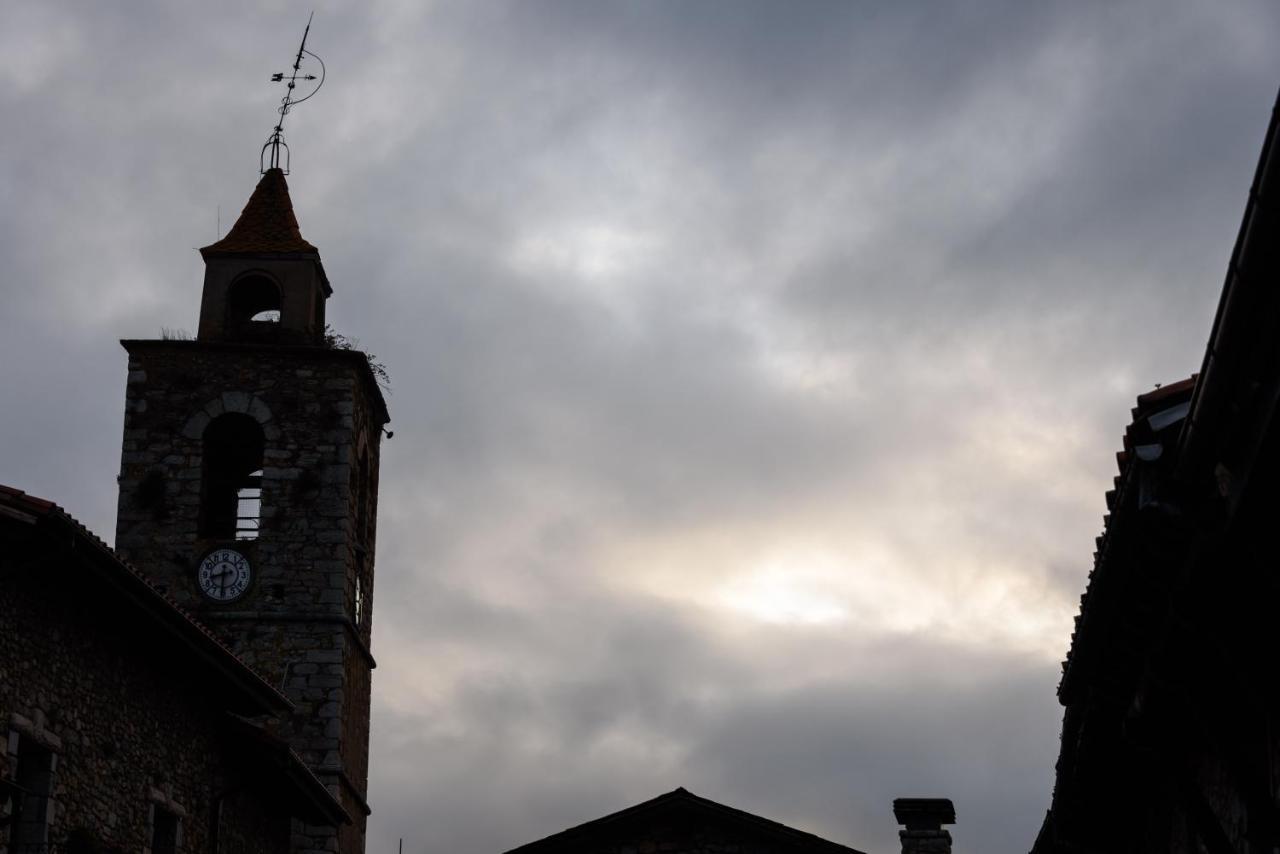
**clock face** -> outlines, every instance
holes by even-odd
[[[251,578],[251,569],[247,558],[239,552],[232,549],[219,549],[209,553],[200,563],[197,573],[198,584],[204,595],[217,602],[230,602],[244,594],[248,588]]]

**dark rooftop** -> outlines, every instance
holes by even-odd
[[[513,849],[507,854],[549,854],[553,852],[598,850],[603,839],[648,827],[655,819],[682,816],[738,827],[750,835],[770,839],[776,846],[792,851],[816,854],[862,854],[856,850],[751,813],[736,809],[696,795],[681,787],[644,802]]]

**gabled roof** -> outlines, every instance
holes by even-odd
[[[249,714],[276,714],[292,710],[292,703],[233,653],[214,633],[157,588],[147,576],[123,560],[105,543],[55,503],[29,495],[20,490],[0,484],[0,523],[18,523],[30,526],[35,534],[61,546],[71,543],[68,560],[77,563],[76,571],[84,571],[99,579],[139,616],[182,647],[224,687],[230,708]]]
[[[556,852],[596,850],[609,840],[646,832],[660,826],[702,826],[713,825],[759,841],[764,841],[781,850],[819,854],[862,854],[856,850],[762,817],[700,797],[681,787],[634,806],[513,849],[506,854],[550,854]]]
[[[204,258],[223,255],[298,253],[318,254],[317,249],[302,237],[293,209],[283,170],[274,167],[264,173],[239,217],[225,237],[215,243],[199,249]]]

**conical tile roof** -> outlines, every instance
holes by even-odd
[[[199,250],[204,257],[252,253],[317,253],[317,249],[302,237],[293,209],[283,171],[277,167],[265,172],[236,222],[223,239]]]

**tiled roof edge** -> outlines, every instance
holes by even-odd
[[[171,620],[173,626],[196,651],[225,673],[261,705],[263,712],[290,711],[293,707],[292,702],[241,659],[207,627],[156,586],[149,577],[119,556],[112,548],[56,503],[30,495],[16,488],[0,484],[0,509],[7,508],[58,524],[70,531],[76,539],[89,545],[93,554],[112,568],[120,579],[132,585],[140,604],[161,618]]]

